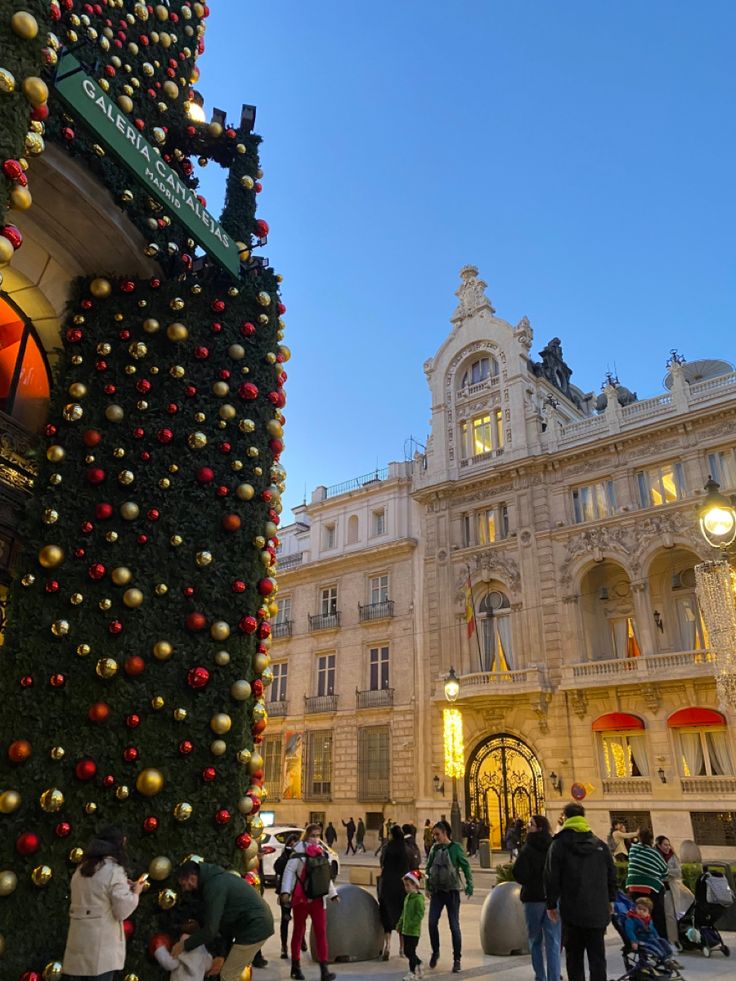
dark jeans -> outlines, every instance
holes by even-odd
[[[590,981],[607,981],[607,974],[604,935],[606,928],[582,927],[563,923],[563,942],[565,950],[568,981],[585,981],[584,956],[587,952]]]
[[[442,909],[446,908],[451,932],[453,949],[453,960],[460,960],[462,953],[462,939],[459,920],[460,900],[460,892],[456,890],[433,893],[430,898],[429,921],[429,934],[431,947],[433,954],[439,954],[440,946],[438,925]]]
[[[347,842],[346,855],[350,853],[352,849],[353,854],[356,854],[356,850],[354,844],[353,846],[353,841],[352,837],[348,837]]]
[[[419,937],[413,936],[403,935],[403,940],[404,954],[408,959],[410,972],[414,974],[417,966],[422,963],[416,954],[417,946],[419,941]]]
[[[288,939],[289,925],[291,921],[291,908],[287,907],[281,906],[280,933],[281,946],[285,949],[287,947]]]

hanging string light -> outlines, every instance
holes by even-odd
[[[695,567],[697,594],[710,640],[710,645],[717,655],[716,686],[721,707],[726,710],[736,708],[736,605],[734,599],[736,591],[736,579],[728,559],[703,562]]]
[[[443,722],[445,773],[452,778],[462,778],[465,772],[462,715],[460,710],[456,708],[445,708],[443,712]]]

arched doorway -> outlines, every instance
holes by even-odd
[[[519,817],[526,823],[530,815],[544,812],[544,791],[541,765],[533,752],[524,742],[507,733],[493,735],[476,747],[470,759],[467,771],[466,797],[469,811],[490,826],[491,846],[496,849],[503,847],[503,836],[509,821]]]

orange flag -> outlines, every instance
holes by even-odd
[[[469,576],[465,585],[465,615],[467,627],[467,635],[468,639],[472,638],[476,628],[476,623],[470,578]]]

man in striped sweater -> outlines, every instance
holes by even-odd
[[[632,899],[636,900],[637,896],[647,896],[653,903],[652,921],[661,937],[667,937],[666,918],[664,904],[664,885],[668,872],[667,863],[657,849],[653,847],[654,835],[650,828],[641,828],[639,835],[639,842],[632,845],[629,855],[626,883],[626,887]]]

